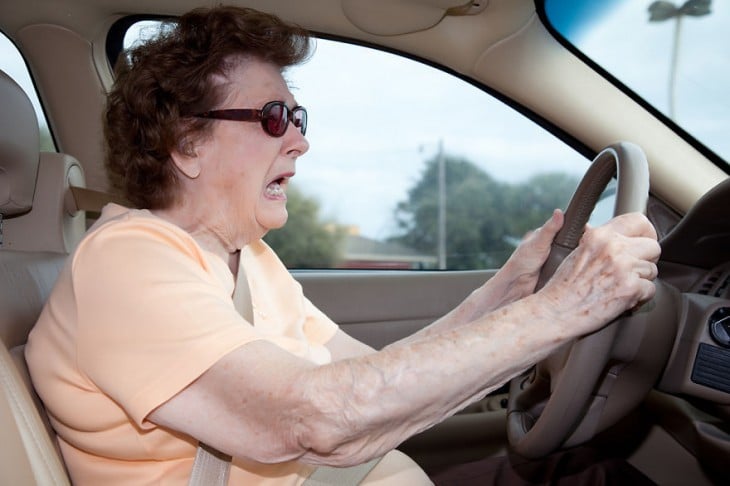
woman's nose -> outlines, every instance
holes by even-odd
[[[308,151],[309,147],[309,142],[297,127],[290,123],[289,127],[284,135],[286,139],[284,148],[287,154],[297,157],[302,155]]]

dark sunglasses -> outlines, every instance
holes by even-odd
[[[273,137],[280,137],[284,135],[290,122],[301,131],[302,135],[306,134],[307,122],[307,113],[305,108],[301,106],[297,106],[291,109],[287,107],[285,103],[281,101],[272,101],[265,104],[262,109],[231,109],[213,110],[197,114],[192,116],[199,118],[252,122],[260,121],[264,131],[269,135]]]

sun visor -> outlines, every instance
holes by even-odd
[[[480,12],[488,4],[487,0],[478,1],[472,0],[467,1],[463,0],[342,0],[342,6],[344,14],[356,27],[370,34],[385,36],[405,34],[427,29],[437,24],[447,15],[469,15]]]

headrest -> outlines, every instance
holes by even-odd
[[[66,154],[43,152],[40,156],[40,161],[33,205],[30,211],[22,215],[4,220],[3,225],[3,240],[0,250],[40,251],[66,253],[70,253],[85,233],[85,212],[77,207],[70,190],[70,186],[85,187],[84,171],[76,159]]]
[[[0,70],[0,214],[6,217],[26,212],[31,210],[38,168],[40,144],[38,122],[31,102],[21,87],[5,73]]]

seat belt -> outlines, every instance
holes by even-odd
[[[227,486],[232,457],[200,442],[196,454],[188,486]],[[240,253],[236,281],[232,298],[234,306],[241,316],[253,325],[253,308],[248,281],[240,259]]]
[[[202,443],[199,443],[189,481],[189,486],[226,486],[228,482],[232,457]]]
[[[119,196],[105,192],[78,186],[68,186],[76,209],[96,213],[101,213],[102,208],[108,203],[113,202],[125,206],[129,204],[125,199]]]
[[[199,443],[190,479],[189,486],[227,486],[232,458],[203,443]],[[324,467],[317,467],[301,486],[354,486],[359,484],[378,463],[382,458],[377,458],[366,463],[356,466],[344,468]],[[249,284],[242,265],[240,259],[234,292],[232,297],[235,308],[247,321],[253,324],[253,309]]]

